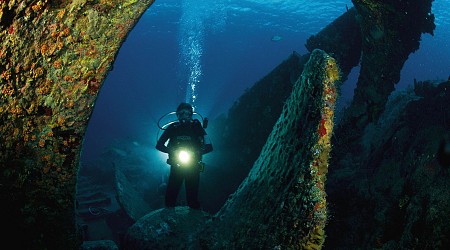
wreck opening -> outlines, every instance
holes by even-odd
[[[337,10],[333,9],[319,21],[305,11],[292,15],[258,2],[225,4],[222,0],[206,7],[192,1],[173,1],[163,4],[155,3],[144,13],[120,48],[112,69],[108,74],[98,95],[85,137],[81,157],[77,197],[82,204],[81,213],[88,218],[94,220],[117,210],[121,205],[114,199],[115,169],[119,167],[133,184],[136,194],[152,210],[163,206],[163,187],[167,180],[168,167],[165,163],[166,156],[154,149],[158,132],[156,123],[160,116],[174,109],[182,100],[194,103],[198,112],[212,121],[207,131],[216,149],[203,160],[208,164],[201,178],[201,193],[203,197],[205,210],[212,213],[217,212],[230,194],[234,192],[253,164],[247,157],[257,158],[257,150],[244,149],[241,161],[245,161],[246,169],[234,170],[218,163],[226,157],[220,152],[231,151],[222,147],[220,130],[229,110],[241,95],[247,93],[248,89],[284,60],[295,54],[292,65],[298,64],[298,56],[309,53],[302,44],[308,37],[327,25],[330,20],[346,11],[345,3]],[[274,122],[279,116],[280,103],[276,109],[266,109],[264,116]],[[292,85],[297,79],[299,73],[293,74],[287,83]],[[219,176],[238,176],[228,182]],[[305,15],[302,23],[296,22],[298,15]],[[179,199],[182,205],[185,191],[181,190]],[[272,127],[268,126],[264,130],[267,136]],[[266,138],[259,138],[258,143],[263,144]],[[106,190],[97,192],[106,185]],[[193,94],[193,83],[197,84]],[[290,9],[297,7],[286,5]],[[278,18],[282,14],[286,19]],[[100,199],[103,203],[95,204]],[[109,228],[102,228],[108,233]]]

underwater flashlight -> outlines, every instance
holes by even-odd
[[[190,163],[192,158],[192,156],[190,152],[185,150],[180,150],[177,154],[178,160],[181,166],[182,165],[186,165]]]
[[[176,150],[175,150],[172,156],[167,159],[167,163],[172,166],[176,166],[181,167],[187,169],[197,169],[201,172],[203,172],[205,168],[205,163],[204,163],[200,160],[197,159],[196,156],[195,152],[194,152],[188,148],[180,148]]]

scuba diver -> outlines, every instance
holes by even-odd
[[[206,144],[205,141],[207,118],[203,122],[203,127],[199,119],[192,119],[194,113],[193,108],[189,103],[181,103],[177,108],[176,113],[178,121],[172,123],[166,128],[156,144],[156,149],[160,151],[168,154],[168,158],[167,162],[170,166],[170,172],[165,197],[165,207],[175,207],[178,195],[183,181],[185,181],[186,197],[187,203],[190,208],[196,209],[200,209],[200,203],[198,199],[198,193],[200,173],[203,171],[204,165],[202,161],[202,155],[212,151],[212,144]]]

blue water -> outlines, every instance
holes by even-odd
[[[157,1],[147,10],[131,32],[118,53],[113,69],[108,75],[99,94],[85,137],[82,162],[87,162],[99,156],[105,149],[118,142],[131,141],[135,145],[141,145],[149,158],[158,155],[157,161],[163,161],[154,148],[157,132],[156,121],[164,114],[175,109],[179,102],[186,101],[194,103],[196,110],[204,116],[214,118],[221,114],[225,114],[237,98],[295,51],[301,54],[308,53],[304,46],[308,37],[318,32],[353,5],[350,0],[333,1],[281,0],[266,1],[260,0],[212,0],[208,1],[188,0]],[[418,80],[430,80],[447,79],[450,74],[450,22],[450,1],[434,1],[432,10],[436,17],[436,28],[433,36],[423,35],[420,49],[410,56],[402,71],[401,79],[396,88],[401,91],[411,85],[414,78]],[[342,88],[344,100],[350,100],[357,80],[359,68],[355,68]],[[274,36],[280,37],[279,41],[272,41]]]

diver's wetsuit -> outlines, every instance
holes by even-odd
[[[157,142],[156,149],[169,154],[168,164],[171,165],[170,173],[165,198],[165,203],[166,207],[174,207],[183,181],[185,181],[186,197],[188,206],[195,209],[199,209],[200,205],[198,198],[199,179],[200,169],[198,164],[201,160],[203,152],[202,151],[204,143],[204,137],[206,133],[198,119],[185,122],[176,122],[170,125],[163,133]],[[185,148],[194,153],[194,161],[187,166],[178,166],[174,154],[179,148]],[[167,146],[164,145],[168,139],[169,141]]]

